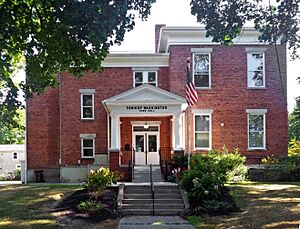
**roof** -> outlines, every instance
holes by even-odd
[[[5,152],[20,151],[25,151],[25,144],[10,144],[12,145],[7,144],[4,144],[0,145],[0,152]]]

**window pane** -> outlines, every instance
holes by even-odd
[[[93,147],[93,139],[84,139],[83,142],[83,147]]]
[[[249,135],[249,147],[261,147],[265,146],[263,144],[263,136],[264,136],[263,132],[250,132]]]
[[[151,83],[156,82],[156,76],[155,72],[148,72],[148,83],[150,83],[153,82]]]
[[[198,115],[200,116],[195,116],[195,131],[208,131],[210,130],[209,125],[209,116],[207,115]]]
[[[92,106],[93,104],[92,99],[92,95],[83,95],[83,106]]]
[[[256,131],[263,131],[264,129],[263,124],[264,126],[263,119],[263,115],[249,115],[249,132]]]
[[[93,118],[93,108],[91,107],[84,107],[83,110],[83,118]]]
[[[155,86],[156,86],[156,83],[149,83],[150,85]]]
[[[143,73],[141,72],[135,72],[135,83],[142,83],[143,81]]]
[[[135,87],[137,87],[143,85],[143,83],[135,83]]]
[[[144,152],[144,135],[136,135],[135,139],[136,143],[136,150],[137,154],[139,152]]]
[[[194,57],[194,72],[195,74],[200,73],[204,73],[208,74],[209,72],[209,55],[207,54],[195,54]]]
[[[149,135],[148,138],[148,142],[149,152],[157,152],[157,136],[155,135]]]
[[[195,74],[194,77],[195,88],[196,87],[209,87],[209,75],[199,75]]]
[[[83,152],[83,156],[86,157],[92,157],[93,155],[93,149],[84,149]]]
[[[195,133],[195,147],[198,148],[209,148],[209,133]]]
[[[248,72],[248,86],[251,87],[255,87],[264,86],[263,81],[263,72],[261,71],[256,71],[254,72]]]
[[[257,70],[262,71],[263,69],[263,53],[248,53],[248,71],[259,71]]]

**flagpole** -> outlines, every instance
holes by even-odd
[[[187,135],[189,136],[187,136],[188,146],[188,170],[190,170],[190,159],[191,155],[190,148],[190,107],[189,105],[186,111],[187,111],[187,117],[188,129],[187,133],[188,131]]]

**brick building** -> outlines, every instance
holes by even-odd
[[[277,53],[274,45],[263,44],[258,42],[259,33],[251,28],[244,28],[242,33],[233,46],[227,47],[211,42],[210,38],[205,37],[205,29],[198,27],[168,27],[159,24],[155,28],[155,53],[128,53],[110,54],[103,63],[104,71],[100,73],[87,73],[82,79],[76,79],[67,73],[59,75],[60,84],[58,88],[47,90],[44,94],[33,98],[27,102],[27,164],[29,181],[34,179],[34,171],[43,169],[45,181],[80,181],[85,179],[89,170],[108,165],[111,169],[123,171],[126,177],[128,162],[143,165],[159,163],[159,151],[163,159],[168,159],[172,153],[187,151],[187,120],[185,95],[186,59],[191,58],[191,72],[200,99],[191,109],[191,117],[190,150],[199,152],[221,148],[224,144],[229,148],[236,147],[240,149],[241,153],[247,156],[248,162],[254,164],[259,163],[261,157],[272,154],[279,156],[287,154],[287,114],[286,91],[286,46],[277,44]],[[279,65],[275,54],[278,53]]]

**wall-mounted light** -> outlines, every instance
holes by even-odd
[[[149,127],[148,123],[146,122],[144,125],[144,129],[148,129]]]

